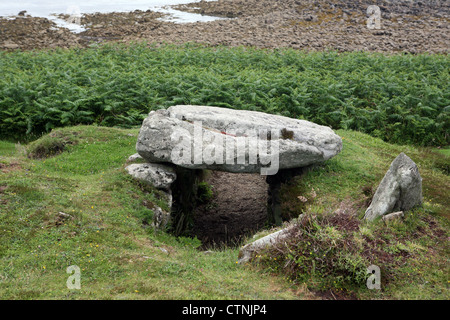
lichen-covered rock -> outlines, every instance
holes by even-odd
[[[377,218],[396,211],[401,211],[405,212],[422,203],[422,180],[417,165],[407,156],[402,152],[391,164],[389,169],[378,187],[371,203],[365,213],[364,219],[371,221]]]
[[[156,229],[161,229],[161,230],[165,229],[171,217],[170,212],[166,212],[166,211],[157,206],[156,205],[153,209],[153,214],[154,214],[152,226]]]
[[[171,185],[176,179],[176,174],[175,170],[171,167],[163,164],[147,163],[143,163],[141,164],[132,164],[126,167],[126,171],[136,179],[143,182],[147,183],[153,186],[158,189],[169,190]]]
[[[292,225],[278,231],[274,232],[255,241],[245,245],[240,249],[238,256],[238,263],[241,264],[249,262],[257,253],[264,249],[271,247],[288,236],[291,232],[293,228]]]
[[[135,162],[135,161],[143,159],[138,153],[136,153],[130,156],[129,157],[127,160],[127,162]]]
[[[325,161],[338,154],[342,148],[342,140],[331,128],[318,125],[312,122],[259,112],[252,111],[203,106],[177,105],[167,109],[151,112],[143,122],[138,138],[136,148],[138,153],[149,162],[162,163],[171,163],[190,169],[205,169],[225,171],[239,173],[251,173],[274,174],[280,169],[285,169],[301,167]]]
[[[391,221],[399,220],[404,218],[404,214],[403,211],[397,211],[399,212],[395,212],[387,214],[382,217],[382,220],[386,222]]]

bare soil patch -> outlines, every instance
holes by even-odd
[[[12,162],[8,164],[4,163],[0,163],[0,171],[3,173],[8,173],[13,171],[17,171],[21,169],[21,167],[19,163],[17,162]],[[4,190],[0,185],[0,192],[3,192]]]

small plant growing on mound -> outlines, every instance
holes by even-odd
[[[299,221],[291,231],[291,235],[282,243],[278,244],[259,256],[260,262],[276,270],[281,268],[291,279],[301,282],[311,281],[314,285],[315,289],[332,288],[340,290],[345,289],[365,283],[367,266],[371,264],[362,256],[358,254],[359,249],[352,236],[354,230],[359,228],[360,222],[355,215],[345,214],[339,214],[335,216],[316,215],[307,212]]]
[[[331,290],[337,293],[354,296],[354,293],[365,294],[369,291],[366,286],[368,277],[367,268],[372,265],[380,267],[382,276],[381,281],[382,289],[386,289],[390,284],[394,286],[405,279],[414,268],[408,266],[419,263],[425,256],[420,252],[424,242],[428,243],[431,236],[436,241],[445,241],[446,234],[441,228],[434,228],[438,225],[430,216],[423,214],[420,210],[410,212],[403,222],[392,223],[388,225],[382,222],[367,224],[358,218],[357,210],[354,210],[344,203],[341,208],[331,213],[318,214],[310,211],[301,216],[290,230],[290,234],[280,242],[260,252],[254,257],[253,261],[269,271],[282,273],[295,283],[304,283],[313,291],[323,292]]]
[[[206,182],[199,182],[197,188],[197,200],[199,204],[204,204],[210,201],[213,197],[213,191],[211,186]]]
[[[27,152],[28,157],[34,159],[41,159],[50,157],[61,153],[65,150],[67,145],[72,145],[77,143],[76,134],[77,133],[65,134],[59,131],[54,131],[49,134],[44,136],[28,145]]]

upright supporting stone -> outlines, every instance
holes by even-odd
[[[267,208],[268,218],[268,222],[270,225],[281,226],[282,222],[281,209],[281,198],[280,196],[281,182],[278,176],[279,172],[275,175],[271,176],[267,176],[266,180],[268,184],[268,204]]]
[[[302,174],[304,170],[303,168],[296,168],[292,169],[281,169],[274,175],[270,175],[266,176],[266,181],[268,184],[268,204],[267,208],[268,212],[268,221],[270,225],[281,226],[282,224],[281,196],[281,184],[289,182],[293,178],[298,175]]]
[[[177,178],[172,186],[172,196],[171,231],[177,236],[185,234],[189,229],[193,222],[193,215],[197,202],[197,195],[198,183],[202,177],[203,171],[201,170],[195,170],[183,168],[177,166],[176,170]]]

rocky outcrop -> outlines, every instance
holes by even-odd
[[[377,218],[396,211],[401,211],[405,212],[422,203],[422,180],[417,165],[407,156],[402,152],[391,164],[389,169],[378,187],[371,203],[365,213],[364,219],[371,221]]]
[[[344,51],[409,52],[413,53],[426,52],[448,53],[448,34],[441,31],[448,29],[448,20],[449,5],[448,1],[429,1],[387,0],[374,2],[370,0],[337,0],[327,1],[305,0],[300,1],[294,0],[279,1],[265,0],[228,0],[179,5],[177,9],[209,15],[217,15],[237,18],[223,21],[214,21],[205,26],[195,24],[183,27],[175,27],[182,30],[183,41],[191,41],[206,42],[210,44],[241,45],[269,48],[291,47],[295,49],[319,51],[329,49]],[[367,28],[367,20],[369,16],[366,11],[369,6],[376,4],[381,8],[381,30]],[[182,38],[164,25],[149,36],[161,38],[174,42]]]
[[[46,19],[27,16],[14,19],[0,18],[0,50],[29,49],[61,47],[88,46],[93,42],[116,41],[132,42],[143,39],[157,43],[175,43],[196,42],[211,45],[252,46],[263,48],[283,48],[287,47],[310,51],[334,50],[341,51],[359,51],[429,53],[448,53],[449,31],[449,1],[440,1],[380,0],[375,3],[371,0],[333,0],[327,1],[305,0],[285,0],[281,1],[265,0],[229,0],[225,1],[205,1],[182,5],[175,7],[181,10],[202,14],[228,17],[232,19],[193,23],[176,23],[159,20],[163,14],[148,10],[123,13],[118,12],[102,14],[98,13],[82,15],[81,22],[88,30],[76,35],[63,28],[57,29],[55,24]],[[369,5],[379,5],[381,12],[381,29],[370,30],[365,23],[368,18],[366,11]],[[66,18],[63,14],[60,18]]]

